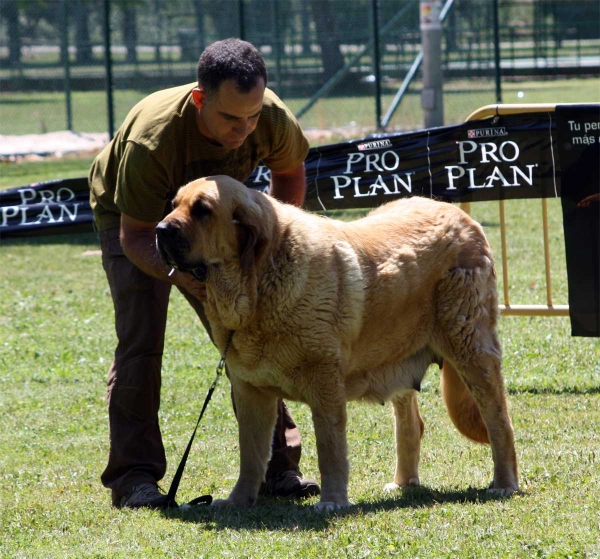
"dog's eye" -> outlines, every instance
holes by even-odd
[[[212,210],[201,200],[196,200],[192,206],[191,213],[194,218],[200,219],[212,215]]]

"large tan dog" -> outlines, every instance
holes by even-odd
[[[322,511],[349,505],[347,494],[349,471],[346,435],[346,401],[393,402],[397,456],[394,479],[387,489],[419,484],[418,468],[423,424],[417,405],[417,392],[429,364],[443,361],[443,395],[451,417],[460,432],[475,441],[491,443],[495,471],[490,489],[508,495],[519,488],[513,435],[501,373],[501,349],[496,332],[497,304],[494,267],[490,250],[481,227],[455,206],[422,198],[405,199],[389,203],[357,221],[347,223],[316,216],[249,189],[229,177],[217,176],[195,181],[182,188],[174,199],[174,209],[157,227],[157,243],[165,261],[206,281],[207,297],[205,308],[215,343],[222,351],[230,331],[234,332],[227,360],[237,411],[241,460],[239,478],[229,497],[213,504],[246,506],[255,503],[269,458],[278,397],[307,403],[312,411],[322,483],[321,501],[315,506]]]

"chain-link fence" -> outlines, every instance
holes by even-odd
[[[23,134],[70,129],[81,132],[104,132],[110,129],[109,116],[117,127],[134,103],[154,90],[195,81],[197,59],[202,49],[213,41],[236,35],[253,42],[266,57],[270,85],[300,117],[304,127],[344,127],[374,131],[377,127],[375,91],[380,91],[380,107],[387,112],[411,69],[416,70],[411,84],[405,84],[400,107],[390,116],[388,129],[413,129],[422,126],[418,69],[413,66],[420,50],[419,0],[0,0],[0,134]],[[454,0],[450,5],[444,24],[444,59],[445,123],[461,122],[474,108],[496,101],[494,50],[494,6],[498,4],[498,31],[503,78],[564,76],[571,73],[597,75],[600,64],[600,2],[596,0]],[[107,103],[107,90],[112,94],[112,103]]]

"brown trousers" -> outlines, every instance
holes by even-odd
[[[135,485],[145,482],[158,482],[166,473],[166,458],[159,425],[159,413],[161,382],[161,366],[171,285],[147,275],[129,261],[122,251],[119,239],[119,228],[99,232],[103,265],[109,284],[114,305],[116,331],[118,342],[113,362],[109,368],[107,393],[110,445],[108,463],[101,477],[103,485],[112,490],[113,502],[130,490]],[[278,404],[278,417],[272,443],[272,455],[267,472],[267,478],[283,471],[298,470],[301,453],[301,441],[299,432],[284,402],[280,400]],[[210,335],[210,330],[201,302],[186,292],[180,290],[194,309]]]

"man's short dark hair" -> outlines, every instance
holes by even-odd
[[[267,84],[267,73],[265,63],[261,54],[251,43],[235,38],[231,38],[213,43],[207,47],[200,57],[197,70],[198,84],[209,95],[217,93],[222,81],[233,79],[241,92],[246,93],[255,87],[261,77]]]

